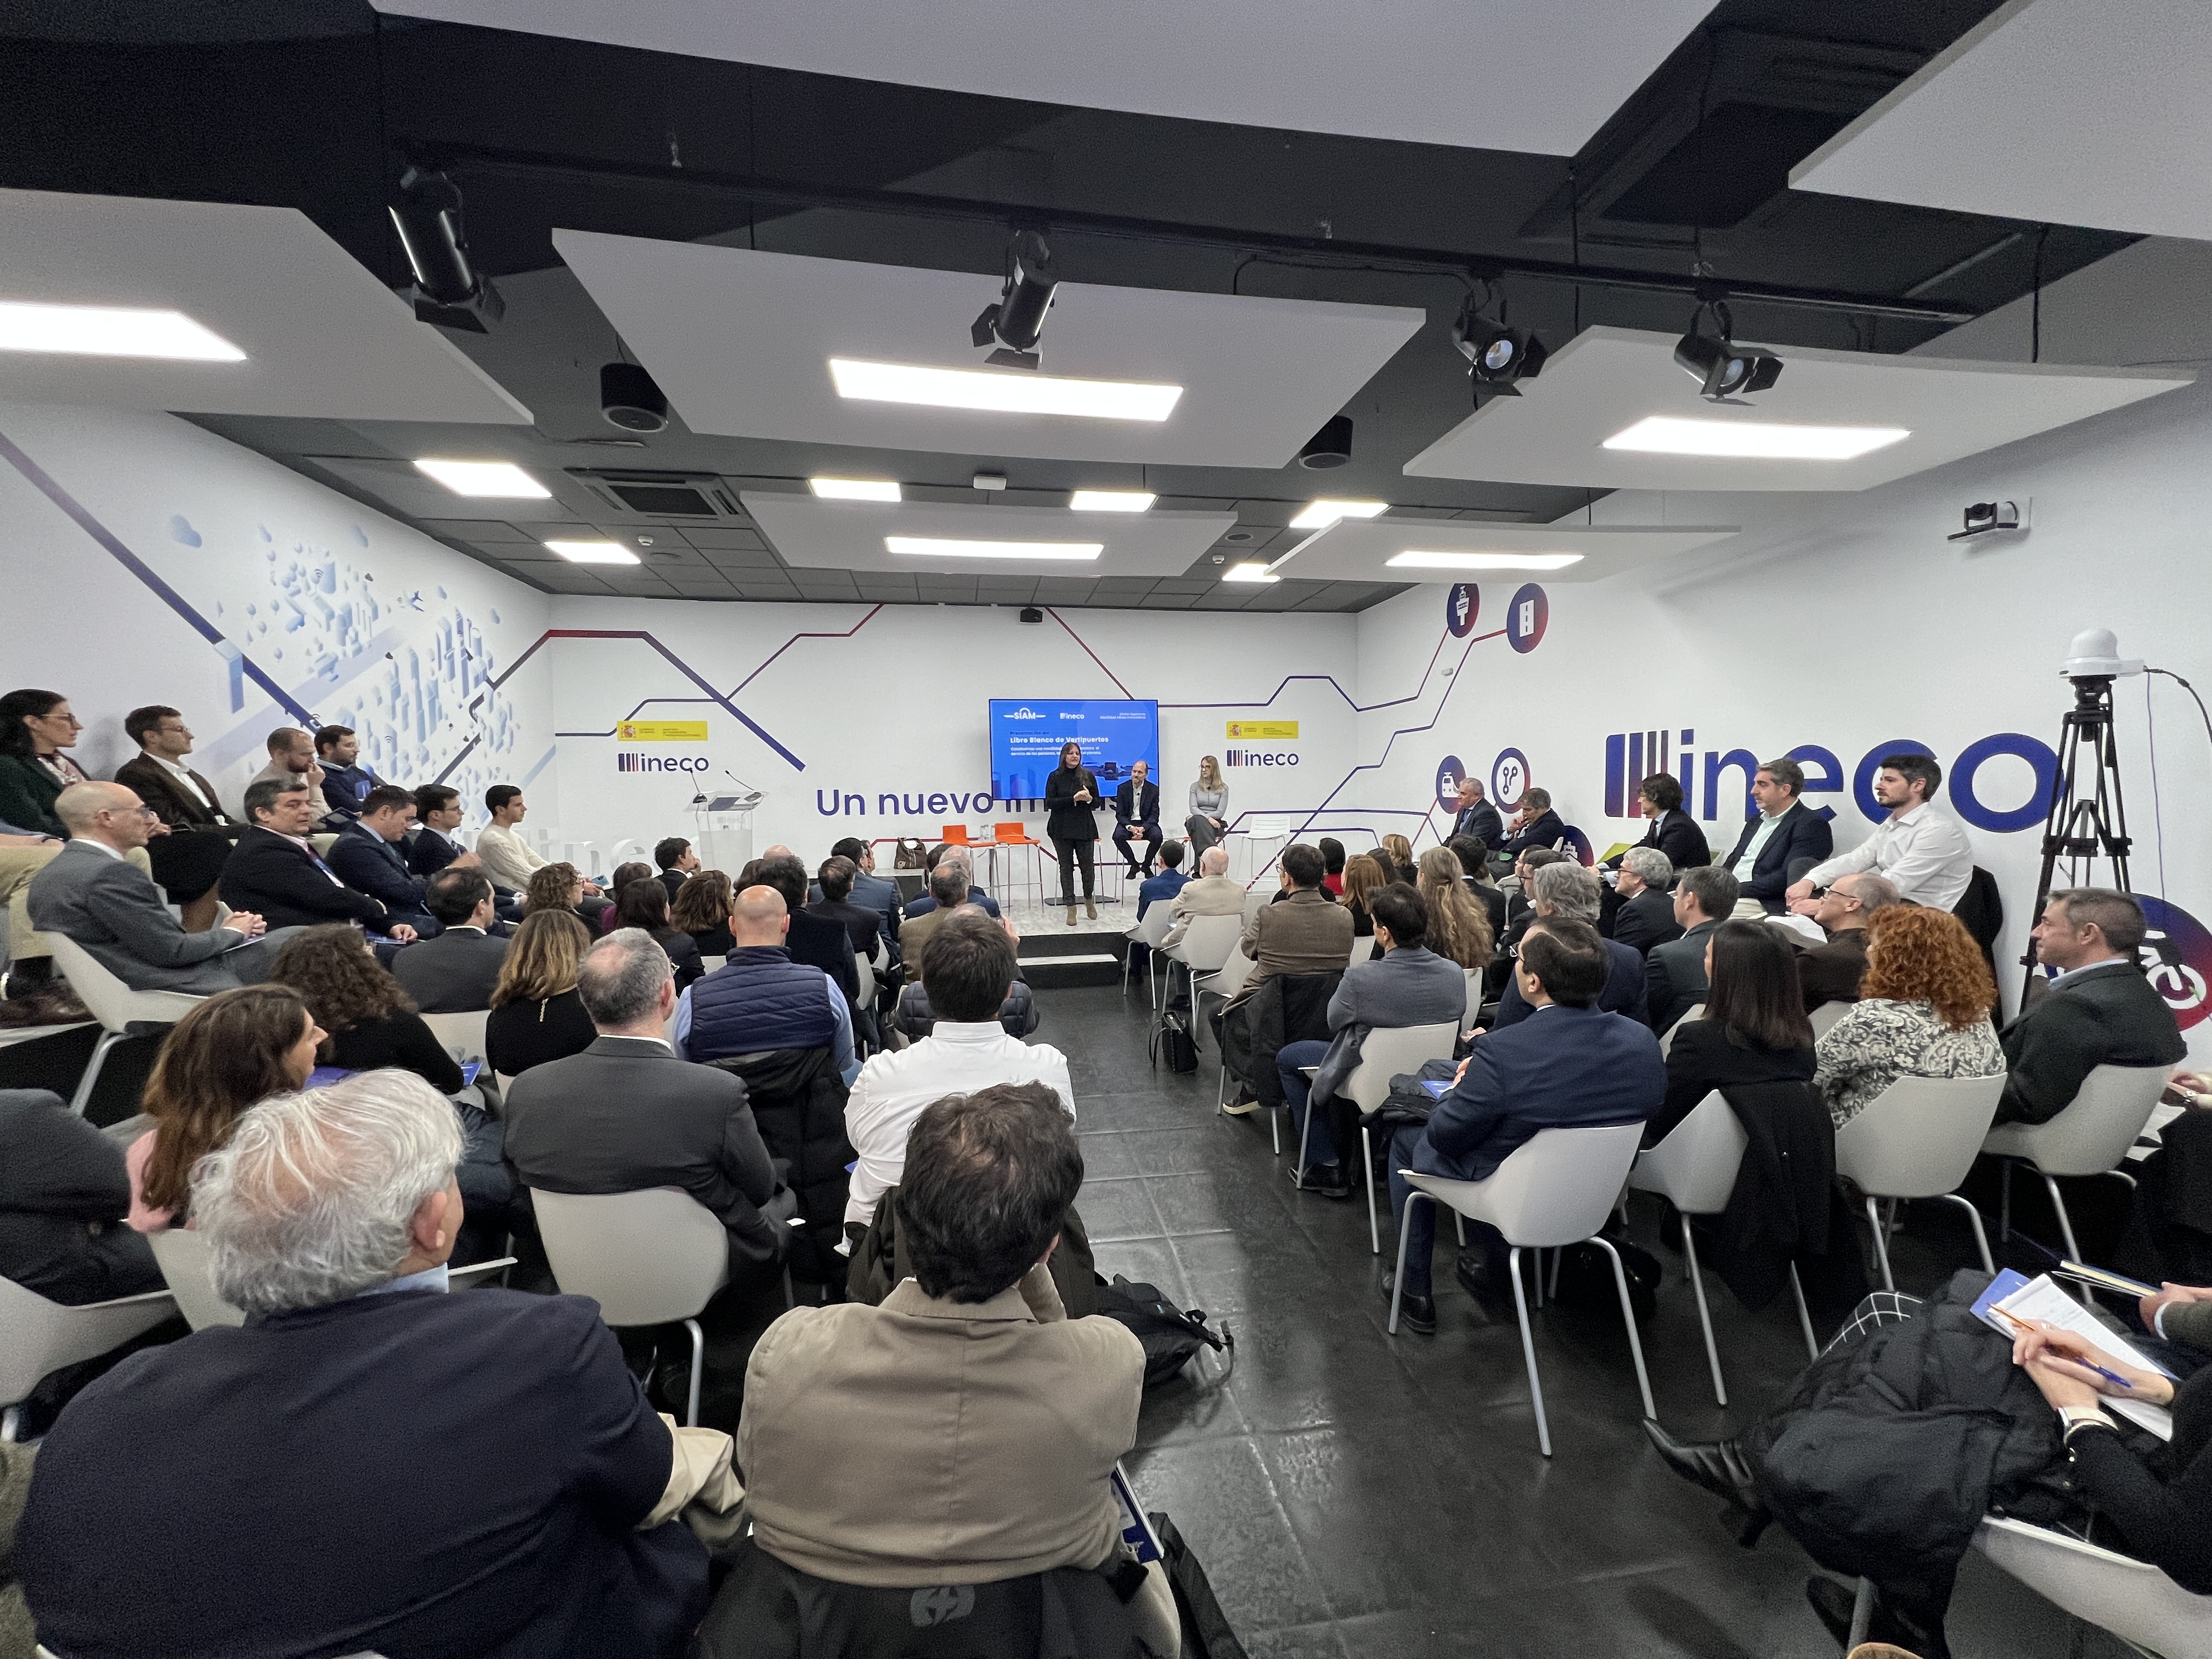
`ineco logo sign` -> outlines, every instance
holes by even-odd
[[[618,750],[617,757],[617,770],[623,774],[650,773],[700,774],[710,770],[710,762],[705,756],[659,756]]]
[[[1297,767],[1300,763],[1300,757],[1295,752],[1282,752],[1246,750],[1231,748],[1223,750],[1222,761],[1224,767],[1245,767],[1273,768]]]

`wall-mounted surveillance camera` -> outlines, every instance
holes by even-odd
[[[1032,606],[1021,608],[1018,617],[1022,623],[1034,624],[1042,623],[1044,618],[1042,611],[1039,608]]]
[[[1962,530],[1949,536],[1947,540],[1959,541],[1993,532],[2017,531],[2022,527],[2022,516],[2016,502],[2006,501],[1972,503],[1964,508]]]

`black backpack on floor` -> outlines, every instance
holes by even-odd
[[[1139,1337],[1146,1355],[1143,1385],[1148,1389],[1178,1376],[1203,1346],[1226,1353],[1233,1364],[1235,1339],[1225,1325],[1218,1333],[1208,1325],[1204,1310],[1182,1311],[1152,1285],[1132,1282],[1118,1273],[1110,1282],[1100,1278],[1097,1291],[1098,1313],[1123,1323]]]
[[[1163,1015],[1154,1029],[1149,1046],[1149,1060],[1156,1065],[1164,1055],[1171,1071],[1180,1073],[1195,1073],[1198,1066],[1198,1052],[1190,1027],[1188,1010],[1178,1011],[1171,1008]]]

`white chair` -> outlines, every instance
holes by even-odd
[[[1958,1192],[1982,1147],[2005,1084],[2002,1073],[1987,1078],[1898,1077],[1835,1133],[1837,1171],[1856,1184],[1863,1194],[1886,1289],[1895,1289],[1878,1200],[1944,1199],[1966,1212],[1985,1271],[1996,1272],[1979,1212]]]
[[[1718,1214],[1725,1209],[1735,1186],[1749,1138],[1720,1091],[1715,1089],[1656,1145],[1640,1152],[1627,1177],[1629,1189],[1655,1194],[1668,1200],[1683,1218],[1682,1233],[1687,1276],[1692,1285],[1717,1400],[1722,1407],[1727,1404],[1723,1378],[1690,1221],[1691,1217]],[[1808,1316],[1806,1333],[1811,1345]]]
[[[63,1306],[10,1280],[0,1278],[0,1330],[6,1334],[0,1352],[0,1441],[15,1441],[20,1422],[21,1406],[46,1375],[112,1351],[175,1312],[177,1304],[168,1291],[161,1291],[82,1306]]]
[[[212,1285],[209,1248],[204,1234],[187,1227],[167,1228],[148,1235],[152,1251],[178,1308],[195,1332],[213,1326],[241,1326],[245,1316],[242,1311],[222,1299]]]
[[[1248,927],[1254,918],[1274,901],[1277,889],[1248,890],[1243,903],[1243,920]]]
[[[1146,961],[1148,988],[1154,1006],[1158,1006],[1158,996],[1152,972],[1159,946],[1172,929],[1176,919],[1170,904],[1154,903],[1144,917],[1125,931],[1124,939],[1133,945],[1144,945],[1151,953]],[[1123,996],[1127,997],[1128,982],[1127,957],[1125,953],[1121,989]]]
[[[129,1027],[135,1023],[173,1024],[205,998],[185,993],[131,990],[76,942],[58,933],[48,933],[55,963],[77,996],[104,1028],[71,1101],[70,1110],[82,1116],[110,1050],[129,1035]]]
[[[1392,1076],[1417,1072],[1429,1060],[1450,1058],[1457,1040],[1459,1022],[1450,1021],[1413,1027],[1370,1029],[1362,1045],[1359,1061],[1336,1093],[1356,1104],[1364,1115],[1377,1109],[1388,1097]],[[1379,1222],[1373,1174],[1370,1131],[1364,1122],[1360,1127],[1361,1167],[1370,1220],[1371,1253],[1380,1255]],[[1301,1134],[1292,1180],[1302,1186],[1313,1115],[1310,1107]]]
[[[307,838],[318,858],[325,858],[337,838],[336,832],[312,834]]]
[[[1463,1218],[1488,1223],[1501,1231],[1509,1247],[1509,1266],[1542,1455],[1551,1456],[1547,1422],[1519,1264],[1523,1249],[1553,1249],[1588,1241],[1599,1244],[1611,1261],[1646,1419],[1656,1414],[1622,1266],[1613,1244],[1599,1235],[1637,1157],[1643,1125],[1544,1129],[1513,1152],[1487,1179],[1472,1182],[1401,1170],[1409,1185],[1407,1221],[1413,1202],[1443,1203]],[[1401,1224],[1388,1331],[1396,1334],[1410,1227]]]
[[[1670,1053],[1673,1037],[1684,1024],[1703,1018],[1705,1006],[1703,1002],[1692,1006],[1661,1037],[1659,1044],[1662,1059]]]
[[[1297,820],[1254,817],[1237,826],[1243,834],[1248,851],[1247,879],[1254,878],[1288,841],[1296,826]]]
[[[483,1060],[484,1056],[485,1035],[489,1010],[448,1013],[426,1013],[422,1017],[441,1044],[464,1060]]]
[[[701,958],[703,972],[710,974],[719,969],[726,963],[726,956],[710,956],[702,954]]]
[[[1198,975],[1217,973],[1234,953],[1245,926],[1240,915],[1196,915],[1189,918],[1189,926],[1174,948],[1162,952],[1167,962],[1165,986],[1161,994],[1162,1005],[1171,999],[1173,964],[1179,963],[1186,969],[1187,978],[1194,988]]]
[[[696,1426],[705,1342],[696,1316],[728,1280],[728,1234],[714,1215],[679,1188],[657,1188],[614,1194],[561,1194],[532,1188],[531,1200],[550,1265],[562,1292],[593,1297],[607,1325],[616,1328],[682,1322],[690,1334],[693,1349],[685,1425]]]
[[[1815,1042],[1856,1005],[1850,1002],[1830,1000],[1813,1010],[1809,1017]]]
[[[1984,1516],[1972,1543],[1991,1562],[2069,1613],[2112,1634],[2139,1653],[2170,1659],[2212,1659],[2212,1597],[2184,1591],[2160,1568],[2055,1531],[2007,1517]]]
[[[495,1073],[495,1079],[497,1091],[502,1102],[507,1100],[515,1079],[515,1074]]]
[[[872,961],[860,955],[856,951],[854,954],[855,970],[858,981],[858,1006],[862,1009],[873,1008],[876,1000],[876,975]]]
[[[2119,1172],[2130,1150],[2148,1123],[2170,1073],[2166,1066],[2133,1067],[2100,1065],[2091,1070],[2071,1103],[2041,1124],[2008,1123],[1990,1129],[1981,1149],[1990,1155],[2028,1162],[2041,1174],[2056,1212],[2069,1258],[2079,1261],[2081,1258],[2056,1176],[2087,1176]],[[2002,1232],[2009,1237],[2010,1162],[2005,1165]]]

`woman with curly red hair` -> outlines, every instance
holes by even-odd
[[[1861,1000],[1819,1041],[1815,1079],[1838,1129],[1900,1075],[1940,1078],[1995,1076],[2005,1071],[2004,1058],[1988,1013],[1995,1000],[1994,982],[1978,945],[1955,915],[1931,908],[1905,905],[1878,910],[1869,924],[1868,968],[1860,985]]]

